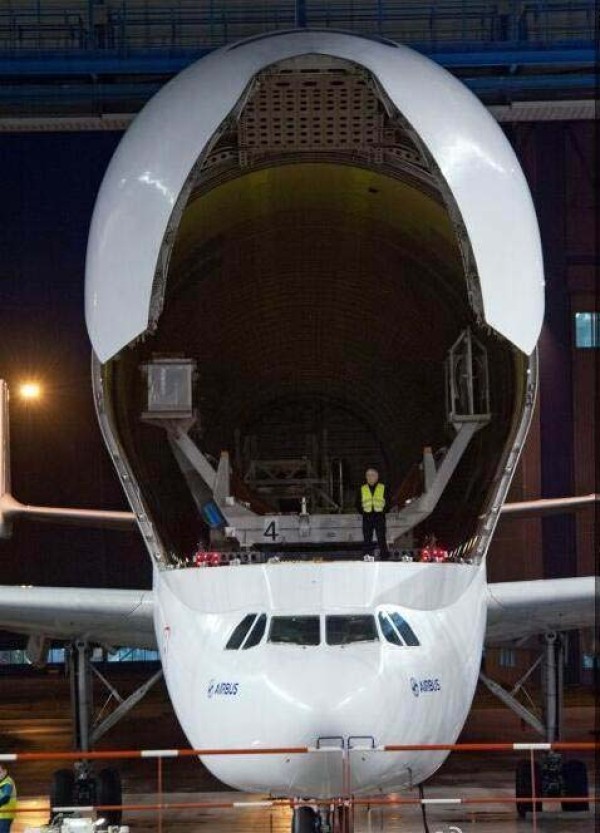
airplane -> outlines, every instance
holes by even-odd
[[[22,505],[10,493],[8,462],[8,393],[3,387],[2,529],[5,536],[17,516],[139,527],[153,565],[151,591],[0,587],[0,627],[39,638],[157,648],[174,711],[192,747],[250,749],[295,747],[451,744],[458,738],[470,710],[486,643],[594,626],[594,578],[487,584],[486,554],[501,515],[573,510],[596,503],[597,495],[507,505],[506,499],[537,399],[537,342],[544,315],[544,276],[539,231],[529,189],[515,154],[492,115],[461,83],[432,61],[397,43],[337,32],[304,30],[268,33],[212,52],[174,78],[145,106],[124,135],[105,174],[91,222],[86,263],[86,320],[93,349],[92,380],[99,425],[131,508],[130,514],[52,509]],[[202,763],[221,780],[239,790],[318,800],[343,794],[343,774],[334,755],[207,755]],[[349,786],[353,795],[385,793],[421,784],[443,764],[447,751],[372,752],[356,757]],[[362,551],[361,517],[354,507],[354,489],[368,463],[386,470],[394,505],[387,515],[390,561]],[[331,819],[306,806],[294,810],[292,831],[326,830]],[[443,556],[437,561],[420,560],[423,533],[435,531]]]

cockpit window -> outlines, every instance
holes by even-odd
[[[403,644],[396,630],[387,615],[383,613],[379,613],[379,621],[381,629],[385,639],[392,644],[401,645]]]
[[[246,640],[243,645],[243,650],[245,650],[254,647],[260,643],[264,635],[266,627],[266,614],[262,613],[256,620]]]
[[[269,640],[272,643],[289,644],[308,646],[318,645],[320,642],[320,620],[318,616],[274,616],[271,620],[269,635]]]
[[[393,622],[400,635],[407,645],[412,646],[419,646],[419,641],[414,632],[403,617],[398,612],[392,612],[390,615]]]
[[[398,612],[380,612],[378,617],[380,626],[385,639],[392,644],[404,646],[419,646],[420,644],[416,635],[403,617]]]
[[[378,636],[373,615],[334,615],[326,617],[326,640],[328,645],[344,645],[359,642],[374,641],[378,640]]]
[[[235,650],[239,648],[250,629],[257,615],[256,613],[252,613],[246,615],[241,622],[237,625],[232,634],[225,647],[228,650]]]

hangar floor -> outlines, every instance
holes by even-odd
[[[67,682],[59,671],[15,676],[4,674],[0,677],[0,752],[56,751],[70,748],[71,732]],[[426,798],[457,796],[476,798],[487,796],[512,796],[516,755],[476,755],[455,752],[425,787]],[[188,746],[173,715],[164,686],[159,683],[141,704],[103,739],[99,747],[109,749]],[[164,811],[163,830],[173,833],[201,830],[220,833],[289,833],[291,812],[285,807],[270,809]],[[512,805],[501,804],[433,806],[428,809],[429,833],[521,833],[533,829],[531,817],[519,822]],[[244,801],[262,797],[231,793],[193,759],[165,760],[163,778],[166,802]],[[540,739],[507,709],[498,706],[485,690],[479,693],[460,741],[535,741]],[[17,782],[22,807],[30,807],[37,811],[19,816],[11,833],[22,833],[26,827],[46,821],[46,790],[52,770],[61,765],[49,762],[15,763],[10,769]],[[357,809],[356,833],[419,833],[424,830],[419,806]],[[592,692],[582,689],[566,690],[564,740],[592,740],[597,737],[596,714]],[[156,801],[156,762],[139,760],[120,763],[126,801],[149,805]],[[596,829],[594,811],[565,814],[547,805],[536,821],[539,833],[591,833]],[[154,811],[131,812],[125,819],[134,833],[157,830],[157,817]],[[119,669],[112,679],[121,693],[127,693],[142,682],[143,677]],[[591,791],[595,782],[594,759],[588,758]],[[95,705],[103,704],[98,690]]]
[[[429,833],[526,833],[537,830],[537,833],[591,833],[596,830],[593,812],[565,815],[559,811],[547,810],[537,817],[537,827],[533,827],[532,819],[519,820],[512,809],[491,806],[468,812],[463,808],[430,808],[427,814]],[[191,833],[197,831],[212,833],[290,833],[291,814],[289,809],[277,808],[272,810],[267,809],[174,811],[164,814],[162,830],[166,833]],[[360,808],[356,814],[355,833],[421,833],[425,830],[419,809],[374,809]],[[158,826],[156,812],[137,812],[124,818],[132,833],[156,833]],[[224,793],[198,794],[181,793],[168,795],[168,801],[179,801],[223,799]],[[20,820],[13,825],[10,833],[23,833],[28,825],[46,823],[47,813],[27,815],[29,821]],[[227,798],[233,800],[253,800],[254,796],[226,793]],[[153,796],[135,796],[136,803],[152,802]],[[484,789],[466,789],[468,794],[484,793]],[[427,792],[428,797],[435,797],[440,791],[432,789]],[[510,785],[506,783],[502,793],[510,794]]]

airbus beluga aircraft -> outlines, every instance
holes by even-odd
[[[107,170],[93,213],[86,266],[86,317],[93,350],[93,387],[100,427],[153,563],[153,591],[65,591],[49,588],[4,588],[0,597],[0,625],[17,631],[131,646],[157,646],[174,710],[193,748],[273,748],[361,743],[367,746],[454,743],[464,725],[477,682],[484,643],[593,623],[593,579],[486,584],[486,554],[522,449],[537,394],[536,344],[543,319],[543,266],[537,222],[526,181],[508,141],[489,113],[465,87],[433,62],[400,45],[328,31],[271,33],[221,49],[187,68],[151,100],[125,134]],[[317,798],[341,795],[344,787],[337,757],[316,754],[209,756],[203,762],[221,780],[241,790]],[[353,762],[351,792],[367,794],[417,785],[439,768],[447,753],[413,751],[363,755]],[[354,492],[368,463],[384,470],[393,505],[386,521],[392,560],[363,559]],[[418,561],[424,533],[435,534],[443,551],[438,563]],[[8,496],[2,504],[6,523],[16,514],[44,515],[42,508],[21,506]],[[306,811],[294,817],[295,830],[317,829]]]

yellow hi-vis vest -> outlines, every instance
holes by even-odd
[[[364,484],[361,488],[361,496],[362,508],[364,513],[377,512],[383,512],[385,507],[385,486],[381,483],[377,483],[373,493],[372,492],[368,484]]]
[[[15,783],[10,776],[6,776],[0,783],[0,790],[8,785],[11,787],[11,796],[8,802],[0,807],[0,820],[8,819],[10,820],[15,819],[17,803],[17,795]]]

